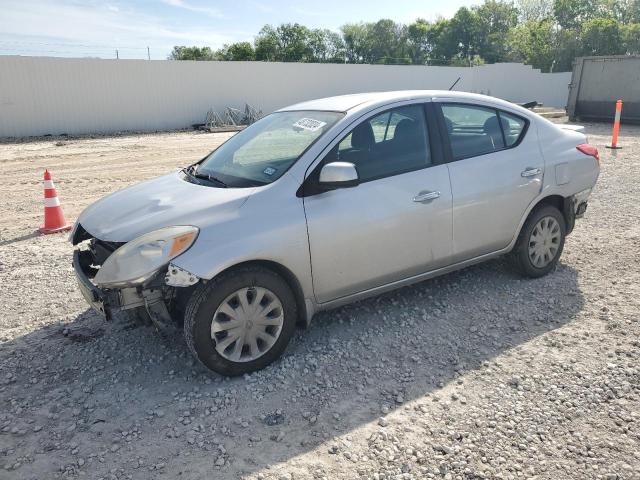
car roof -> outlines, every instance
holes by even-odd
[[[299,103],[281,109],[278,111],[316,110],[347,112],[358,107],[374,107],[404,100],[439,98],[437,99],[450,99],[454,101],[470,100],[475,102],[492,104],[497,107],[504,107],[526,112],[526,110],[512,103],[493,97],[473,93],[442,90],[403,90],[397,91],[370,92],[335,96],[311,100]]]

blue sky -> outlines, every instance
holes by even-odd
[[[263,25],[296,22],[309,26],[336,30],[345,23],[391,18],[400,22],[410,22],[419,17],[432,20],[440,16],[451,17],[460,6],[476,4],[481,1],[457,0],[370,0],[366,1],[326,0],[311,1],[303,0],[246,0],[224,1],[186,0],[145,0],[129,1],[107,0],[0,0],[0,54],[114,58],[116,48],[120,58],[146,58],[148,45],[152,59],[164,59],[175,45],[194,45],[218,48],[225,43],[247,40],[251,41]]]

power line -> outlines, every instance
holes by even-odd
[[[53,56],[60,55],[65,56],[69,55],[77,57],[84,57],[88,56],[104,58],[118,58],[124,53],[125,57],[133,59],[146,59],[150,60],[150,49],[147,47],[141,47],[133,50],[129,48],[113,47],[97,47],[89,49],[85,48],[76,49],[52,48],[41,48],[11,46],[3,45],[0,40],[0,54],[35,56],[42,56],[40,55]],[[68,47],[73,47],[69,44]]]
[[[116,45],[87,44],[67,43],[39,42],[22,41],[6,40],[0,40],[0,43],[10,44],[17,45],[35,45],[54,46],[71,47],[94,48],[100,48],[111,49],[116,48],[125,49],[144,50],[148,47],[140,47]]]

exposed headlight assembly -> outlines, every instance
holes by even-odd
[[[95,276],[94,282],[101,287],[117,287],[134,285],[142,283],[153,276],[160,268],[190,248],[197,237],[199,229],[193,226],[173,226],[160,229],[143,235],[125,244],[108,257]]]

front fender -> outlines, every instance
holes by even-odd
[[[251,197],[238,214],[224,221],[202,229],[194,245],[186,252],[173,260],[173,264],[203,279],[211,279],[229,268],[239,264],[251,261],[265,261],[277,263],[290,271],[296,278],[302,290],[305,299],[313,299],[313,292],[307,231],[302,199],[291,195],[281,202],[282,189],[270,189]]]

